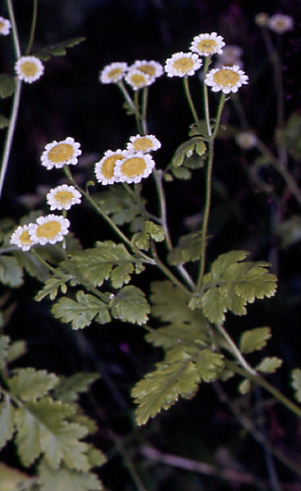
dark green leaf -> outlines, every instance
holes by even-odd
[[[85,41],[86,37],[75,37],[77,38],[73,38],[57,43],[44,48],[38,52],[33,55],[45,61],[49,59],[54,56],[62,56],[66,54],[67,52],[67,48],[70,48],[75,46],[81,43],[81,42]]]
[[[5,74],[0,74],[0,98],[4,98],[9,97],[14,94],[15,90],[16,83],[15,81],[15,77]]]
[[[143,292],[138,288],[134,286],[126,286],[119,291],[112,299],[110,305],[112,314],[114,318],[119,319],[123,321],[141,325],[146,323],[148,319],[148,315],[150,311],[150,308],[148,303]]]

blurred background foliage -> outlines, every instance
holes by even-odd
[[[174,52],[186,50],[194,36],[200,33],[216,31],[224,37],[226,43],[241,46],[244,69],[250,78],[250,85],[242,90],[241,102],[249,125],[271,150],[275,150],[276,95],[273,85],[273,73],[260,29],[254,22],[254,16],[262,11],[272,14],[280,12],[294,17],[295,29],[282,37],[283,69],[286,119],[291,118],[284,134],[295,157],[300,157],[299,131],[300,127],[300,38],[298,34],[301,4],[295,0],[231,0],[60,0],[40,0],[36,36],[33,53],[44,47],[72,37],[83,36],[87,39],[69,51],[67,56],[53,58],[46,63],[45,74],[37,84],[23,87],[21,107],[0,211],[2,220],[10,217],[16,221],[31,209],[43,206],[45,190],[59,183],[60,173],[43,171],[39,158],[45,143],[71,136],[82,144],[83,156],[75,176],[81,182],[93,177],[93,164],[108,149],[122,148],[130,136],[136,134],[134,118],[127,116],[122,106],[121,96],[115,87],[99,85],[98,75],[103,66],[114,61],[133,62],[138,59],[153,59],[162,63]],[[300,432],[286,412],[267,399],[262,410],[260,389],[247,396],[238,395],[235,384],[228,383],[226,396],[219,385],[203,387],[192,401],[182,401],[139,430],[135,427],[130,390],[134,383],[160,359],[161,353],[145,343],[142,329],[115,323],[109,328],[96,325],[76,334],[53,318],[47,301],[37,303],[32,299],[41,285],[35,279],[27,278],[25,284],[10,294],[16,306],[6,331],[14,339],[26,339],[30,349],[21,364],[67,375],[83,370],[100,372],[102,377],[82,400],[87,412],[99,423],[94,443],[104,450],[109,460],[99,473],[109,491],[132,491],[140,488],[134,477],[137,471],[148,491],[197,491],[270,489],[271,474],[276,473],[283,490],[297,490],[299,485],[293,473],[274,461],[264,447],[259,445],[240,424],[232,410],[245,411],[255,403],[255,418],[262,433],[278,448],[295,460],[297,449],[296,438]],[[270,379],[289,396],[288,373],[299,363],[300,279],[300,205],[287,190],[281,177],[271,165],[260,165],[254,179],[253,166],[259,155],[255,149],[244,151],[238,147],[229,129],[217,145],[209,259],[230,249],[248,249],[254,258],[272,261],[272,270],[279,276],[279,289],[275,298],[249,307],[249,315],[244,321],[245,328],[266,325],[272,326],[273,337],[266,354],[285,359],[284,367]],[[149,130],[163,143],[156,159],[157,166],[163,168],[169,163],[177,146],[186,139],[191,118],[179,80],[162,77],[150,88]],[[203,201],[203,176],[201,168],[190,181],[174,181],[167,184],[169,218],[173,239],[198,228]],[[73,230],[85,246],[112,237],[105,223],[102,227],[88,208],[80,206],[70,213]],[[21,42],[24,48],[28,40],[32,11],[32,0],[18,0],[14,6]],[[7,39],[1,39],[0,64],[2,72],[13,73],[13,46]],[[241,127],[241,114],[230,101],[223,122],[234,130]],[[2,460],[18,467],[14,447],[8,446],[2,453]],[[241,318],[230,318],[233,335],[239,334]],[[152,205],[152,192],[147,181],[144,186],[145,195]],[[2,101],[2,113],[9,115],[10,99]],[[198,97],[199,84],[192,80],[193,96]],[[5,7],[0,5],[0,14],[6,16]],[[144,278],[145,284],[152,278],[149,272]]]

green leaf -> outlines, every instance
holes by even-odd
[[[91,472],[81,472],[66,468],[68,467],[63,466],[55,470],[43,463],[39,468],[40,491],[92,491],[99,491],[103,489],[102,485],[95,474]]]
[[[89,389],[89,387],[101,376],[97,373],[91,372],[80,372],[68,377],[60,377],[59,383],[56,387],[54,393],[56,398],[64,402],[72,402],[77,401],[80,393],[85,392]]]
[[[89,326],[93,320],[97,321],[98,323],[103,324],[110,322],[110,316],[107,305],[98,298],[90,294],[86,294],[82,291],[78,291],[76,295],[76,301],[66,297],[60,298],[58,302],[52,307],[52,312],[56,318],[60,319],[67,323],[71,321],[73,330],[80,329]]]
[[[257,328],[245,331],[241,336],[240,345],[240,349],[242,353],[247,354],[257,350],[261,350],[267,343],[267,341],[271,336],[271,329],[268,327],[260,327],[262,328]]]
[[[87,428],[76,423],[68,422],[68,418],[73,415],[75,410],[74,406],[64,404],[59,401],[55,401],[50,398],[44,398],[40,400],[26,403],[15,410],[15,423],[18,431],[16,441],[21,461],[25,466],[31,466],[39,456],[43,454],[49,466],[55,469],[62,463],[73,469],[86,472],[89,468],[89,463],[86,454],[88,447],[86,443],[80,441],[87,433]]]
[[[182,180],[188,180],[190,179],[192,175],[190,170],[184,167],[180,167],[182,168],[174,168],[172,169],[172,173],[174,176],[175,177]]]
[[[44,48],[38,52],[33,55],[45,61],[49,60],[51,57],[56,56],[64,56],[67,52],[67,48],[70,48],[75,46],[83,42],[87,38],[83,37],[75,37],[49,46]]]
[[[9,97],[13,95],[15,91],[16,82],[15,81],[15,77],[5,74],[0,74],[0,98],[5,98]]]
[[[4,463],[0,461],[0,489],[3,491],[15,491],[20,489],[25,489],[23,486],[29,485],[32,481],[32,477],[12,467],[8,466]]]
[[[14,342],[9,346],[7,357],[7,362],[9,363],[14,361],[24,355],[27,351],[27,346],[26,341],[22,340],[18,340]]]
[[[44,286],[38,293],[35,297],[35,300],[40,301],[46,297],[49,296],[50,299],[53,300],[55,299],[59,292],[60,289],[62,293],[66,293],[67,289],[66,283],[72,279],[72,276],[65,274],[58,270],[58,276],[55,275],[47,280]]]
[[[21,286],[23,282],[23,274],[22,269],[19,265],[16,259],[12,257],[2,255],[0,258],[0,281],[5,285],[10,286],[14,288]]]
[[[9,124],[9,119],[4,116],[5,115],[0,114],[0,129],[2,129],[8,126]]]
[[[101,286],[105,280],[108,280],[113,272],[113,277],[112,282],[114,286],[122,284],[129,281],[129,276],[134,270],[135,258],[129,254],[127,250],[123,244],[117,244],[111,241],[107,241],[103,242],[99,242],[95,248],[89,249],[74,255],[71,259],[69,266],[74,267],[74,276],[77,272],[93,286]]]
[[[7,396],[4,397],[4,402],[0,403],[0,451],[4,447],[7,442],[12,438],[14,431],[13,408],[10,402],[10,398]]]
[[[284,361],[277,357],[265,357],[256,367],[256,369],[261,372],[266,373],[274,373],[278,368],[282,366],[283,362]]]
[[[188,158],[192,156],[195,151],[199,156],[203,156],[206,151],[206,146],[204,142],[202,137],[198,136],[194,136],[189,140],[181,144],[177,149],[173,157],[172,161],[172,165],[176,168],[182,166],[186,158]]]
[[[134,286],[126,286],[120,290],[112,299],[110,304],[112,316],[123,321],[141,325],[146,323],[148,319],[148,315],[150,312],[150,308],[148,303],[142,290]]]
[[[301,369],[297,368],[291,371],[291,384],[293,388],[295,391],[295,397],[297,401],[301,403]]]
[[[244,395],[250,392],[252,387],[251,381],[249,379],[245,379],[239,384],[238,389],[239,392]]]
[[[163,227],[160,226],[151,221],[146,221],[142,231],[137,233],[133,235],[132,242],[133,246],[138,249],[147,250],[150,248],[150,238],[157,242],[163,241],[165,237],[165,233]]]
[[[217,379],[219,374],[224,367],[224,359],[222,355],[214,352],[208,349],[203,349],[199,351],[197,356],[196,365],[198,373],[203,381],[208,383],[212,381]]]
[[[1,369],[5,366],[7,357],[8,349],[10,341],[10,338],[7,336],[0,335],[0,369]]]
[[[201,234],[198,232],[193,232],[188,234],[181,237],[179,241],[178,245],[171,250],[168,255],[168,260],[170,264],[175,265],[183,264],[189,261],[195,261],[200,258],[201,244],[202,243]]]
[[[141,210],[140,205],[137,201],[136,198],[120,185],[114,185],[107,191],[102,192],[95,196],[96,201],[105,213],[111,216],[112,220],[118,225],[122,225],[126,223],[131,223],[136,217],[141,215],[140,210]]]
[[[37,370],[31,367],[19,368],[14,371],[14,376],[9,379],[9,386],[13,395],[18,398],[24,401],[34,401],[44,396],[45,395],[56,386],[59,380],[55,374],[48,373],[44,370]]]
[[[248,261],[242,262],[247,256],[249,252],[243,251],[233,251],[221,255],[213,262],[210,273],[206,274],[204,278],[203,293],[199,292],[193,296],[189,304],[191,308],[201,308],[206,316],[212,323],[221,324],[225,321],[225,312],[230,311],[237,315],[244,315],[246,312],[246,303],[253,303],[256,298],[270,297],[275,294],[277,281],[276,276],[267,271],[268,263],[264,262],[254,262]]]

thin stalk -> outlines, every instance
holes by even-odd
[[[141,117],[138,107],[135,102],[134,102],[127,89],[122,81],[119,81],[117,84],[126,102],[128,103],[134,114],[136,119],[137,125],[138,127]],[[136,91],[134,95],[135,98],[136,96]]]
[[[208,89],[207,85],[203,82],[203,92],[204,110],[207,132],[209,139],[212,135],[212,133],[210,121],[210,115],[209,104]],[[204,77],[205,77],[208,71],[209,66],[210,62],[210,57],[206,57],[204,65]]]
[[[3,187],[8,165],[10,153],[11,149],[16,125],[18,113],[20,102],[21,90],[22,82],[16,77],[16,86],[14,94],[10,118],[9,124],[4,145],[1,168],[0,177],[0,198],[2,193]],[[15,55],[16,59],[19,59],[21,55],[20,46],[16,22],[15,19],[12,2],[11,0],[6,0],[9,16],[12,26],[13,39]]]
[[[142,97],[142,103],[141,116],[141,120],[142,134],[146,135],[148,131],[147,122],[147,117],[148,97],[148,87],[144,87],[146,88],[143,88]]]
[[[142,134],[142,119],[140,111],[139,95],[140,91],[138,90],[137,89],[134,93],[134,104],[136,109],[135,112],[136,123],[137,129],[140,134]]]
[[[52,266],[42,257],[40,255],[35,249],[32,249],[31,252],[41,264],[42,264],[52,273],[57,273],[56,268],[55,268]]]
[[[152,245],[151,249],[153,257],[159,269],[164,273],[167,278],[171,280],[171,282],[177,286],[188,294],[191,295],[191,291],[187,289],[184,284],[179,281],[174,275],[164,264],[160,259],[157,252],[154,241],[152,241]]]
[[[192,114],[195,122],[198,126],[199,122],[199,117],[194,104],[191,94],[189,84],[189,80],[187,76],[186,75],[183,79],[184,89],[187,100]]]
[[[245,370],[253,376],[257,376],[257,372],[250,366],[241,353],[239,349],[234,342],[225,329],[221,326],[216,326],[217,329],[226,342],[228,346],[229,351],[230,351],[239,363],[244,370]]]
[[[249,379],[256,384],[262,387],[276,399],[280,403],[284,405],[288,409],[294,413],[295,415],[301,419],[301,410],[296,404],[281,393],[278,389],[273,386],[259,375],[260,374],[253,375],[248,371],[244,369],[239,367],[236,363],[228,360],[227,359],[225,363],[227,368],[231,371]]]
[[[39,0],[33,0],[33,9],[31,27],[30,34],[28,44],[26,51],[26,55],[29,55],[31,51],[34,39],[37,21],[38,1]]]
[[[120,439],[116,435],[114,440],[117,448],[119,452],[122,456],[124,460],[125,465],[127,468],[137,488],[137,491],[147,491],[137,471],[132,459],[130,458],[128,453],[124,447]]]

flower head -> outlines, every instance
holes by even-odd
[[[63,240],[68,231],[70,224],[68,219],[54,214],[50,214],[44,217],[42,216],[37,219],[35,223],[29,225],[29,232],[34,242],[34,243],[42,245],[49,244],[54,244]]]
[[[236,45],[226,45],[223,50],[223,51],[218,57],[218,62],[222,65],[232,66],[233,65],[237,65],[241,66],[242,63],[240,59],[241,56],[243,51],[242,48]]]
[[[116,162],[114,173],[120,182],[135,183],[139,183],[141,179],[146,177],[150,175],[155,165],[154,160],[148,154],[144,154],[141,152],[137,152],[129,155],[124,160],[120,160]]]
[[[243,131],[241,132],[240,132],[236,135],[235,140],[239,147],[245,150],[247,150],[253,148],[257,143],[257,138],[256,136],[253,132],[249,131]]]
[[[24,251],[28,251],[35,243],[30,233],[30,230],[31,224],[27,224],[29,225],[18,226],[11,236],[10,241],[10,243],[17,246]]]
[[[44,72],[44,66],[40,60],[40,59],[34,56],[24,56],[19,58],[15,64],[15,70],[19,79],[27,83],[33,83],[41,77]]]
[[[131,151],[132,152],[139,152],[146,153],[157,150],[161,147],[161,144],[157,138],[153,135],[148,135],[142,136],[138,134],[138,135],[130,137],[130,139],[127,145],[127,150]]]
[[[72,206],[81,202],[81,193],[78,192],[74,186],[64,184],[52,189],[47,194],[46,199],[49,206],[51,210],[69,210]]]
[[[150,61],[144,60],[138,60],[134,62],[134,64],[129,68],[134,68],[139,70],[144,73],[145,73],[151,77],[157,78],[161,76],[163,72],[163,68],[161,64],[155,61],[151,60]]]
[[[55,141],[46,145],[43,153],[41,157],[41,164],[49,170],[53,168],[61,168],[65,165],[76,165],[78,161],[78,156],[81,155],[80,144],[74,141],[73,137],[68,137],[64,140],[59,142]]]
[[[221,54],[225,45],[225,43],[222,36],[218,36],[216,32],[212,32],[211,34],[207,33],[198,35],[194,37],[191,45],[190,50],[197,53],[202,56],[210,56],[216,54]]]
[[[267,26],[274,32],[280,34],[282,34],[293,29],[293,18],[289,16],[282,14],[274,14],[269,18],[267,22]]]
[[[229,94],[231,92],[236,93],[241,86],[248,83],[248,76],[236,65],[230,66],[224,66],[220,68],[213,69],[209,71],[205,79],[205,84],[210,87],[211,87],[213,92],[217,92],[221,91],[225,94]]]
[[[115,83],[116,83],[121,80],[124,76],[128,69],[128,67],[127,63],[123,62],[113,62],[112,64],[106,65],[100,73],[99,77],[99,81],[104,84]]]
[[[260,27],[265,27],[267,24],[269,17],[269,15],[265,12],[261,12],[255,15],[255,23]]]
[[[103,184],[103,185],[112,184],[118,180],[115,175],[114,172],[117,161],[125,159],[128,155],[128,152],[119,149],[115,151],[109,150],[108,149],[105,153],[102,159],[95,164],[95,172],[97,180]]]
[[[179,52],[174,54],[166,60],[165,67],[164,67],[168,77],[180,76],[178,77],[192,76],[202,65],[202,61],[197,54]]]
[[[150,85],[155,81],[155,77],[152,77],[139,69],[135,68],[130,68],[128,72],[125,77],[125,80],[135,91]]]
[[[11,27],[11,22],[9,20],[4,18],[0,16],[0,34],[3,35],[8,35],[10,31]]]

